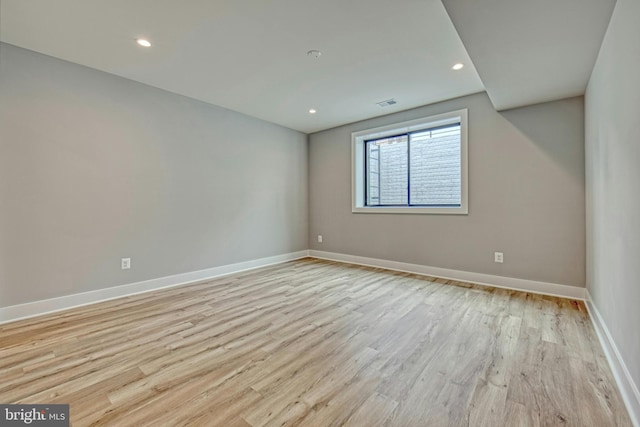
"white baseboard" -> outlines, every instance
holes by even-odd
[[[617,384],[626,406],[633,424],[636,427],[640,427],[640,394],[638,386],[635,383],[604,321],[587,290],[586,293],[586,305],[595,330]]]
[[[0,324],[73,308],[160,289],[207,281],[217,277],[307,257],[308,251],[304,250],[296,252],[252,260],[191,272],[154,279],[118,286],[81,293],[5,307],[0,307]]]
[[[476,284],[509,289],[580,300],[585,300],[585,288],[558,284],[477,273],[400,262],[329,252],[310,250],[309,256],[316,258],[395,270],[405,272],[459,281],[470,282]]]
[[[571,286],[454,270],[336,253],[312,250],[304,250],[296,252],[253,260],[170,276],[81,293],[5,307],[0,307],[0,324],[109,300],[159,289],[206,281],[221,276],[302,258],[309,256],[316,258],[369,266],[474,283],[484,285],[583,300],[585,289]]]

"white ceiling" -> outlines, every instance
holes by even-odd
[[[54,0],[1,0],[0,31],[2,41],[188,96],[308,133],[359,120],[481,91],[483,86],[440,0]],[[154,46],[147,49],[136,46],[134,39],[141,36],[148,37]],[[381,108],[375,103],[395,97],[397,105]],[[310,49],[320,50],[323,54],[317,59],[306,56]],[[464,62],[465,68],[457,73],[450,69],[455,62]],[[308,114],[310,107],[319,111],[314,116]]]
[[[307,133],[486,90],[498,110],[583,94],[616,0],[206,0],[0,0],[0,37],[2,41],[205,101]],[[154,46],[142,49],[133,42],[138,37],[148,38]],[[398,104],[382,108],[375,103],[394,97]],[[305,53],[314,48],[323,52],[318,60]],[[450,70],[456,61],[466,64],[460,72]],[[467,51],[479,70],[479,77]],[[319,112],[310,116],[310,107]]]
[[[495,109],[501,110],[580,95],[584,93],[615,5],[614,0],[442,0],[458,32],[480,75]]]

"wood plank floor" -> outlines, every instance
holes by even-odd
[[[73,426],[349,426],[632,426],[582,302],[473,285],[327,261],[305,259],[221,278],[210,282],[134,296],[0,326],[0,403],[70,403]]]

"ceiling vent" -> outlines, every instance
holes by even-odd
[[[393,99],[394,98],[379,102],[376,103],[376,104],[381,107],[385,107],[396,104],[398,102]]]

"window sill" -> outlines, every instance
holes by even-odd
[[[457,215],[468,215],[468,209],[462,207],[456,208],[446,208],[448,207],[437,208],[402,207],[352,207],[352,213],[386,214],[424,214]]]

